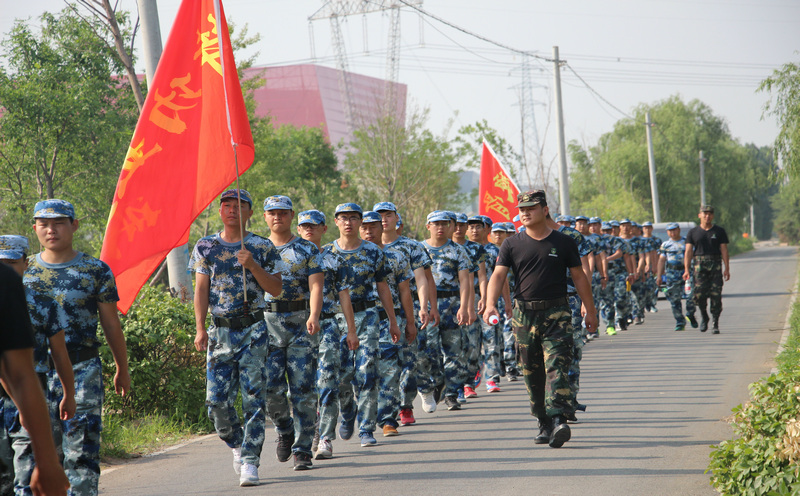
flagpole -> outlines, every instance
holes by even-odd
[[[238,204],[238,216],[240,231],[240,242],[241,250],[245,250],[244,243],[244,239],[245,233],[243,225],[243,221],[241,215],[241,191],[239,181],[240,176],[239,172],[237,148],[239,146],[235,143],[233,143],[234,156],[236,176],[236,184]],[[248,302],[246,280],[246,269],[242,264],[244,302],[245,310],[248,311]]]

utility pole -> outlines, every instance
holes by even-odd
[[[162,50],[162,44],[156,0],[137,0],[140,18],[146,77],[148,81],[148,88],[153,80]],[[170,291],[173,295],[185,300],[191,301],[193,297],[193,288],[190,274],[188,270],[188,262],[189,258],[188,243],[171,250],[166,259],[168,272]]]
[[[656,170],[654,159],[654,155],[651,130],[652,124],[649,111],[646,114],[646,134],[648,150],[648,158],[650,179],[652,203],[653,208],[654,222],[658,223],[661,222],[659,201],[657,185]]]
[[[703,156],[703,152],[702,149],[699,153],[700,182],[701,206],[706,205],[705,182],[705,170],[704,165],[706,160]]]
[[[553,46],[554,82],[555,100],[557,112],[557,130],[559,149],[559,175],[560,213],[564,215],[569,215],[570,210],[569,199],[569,190],[564,127],[561,88],[560,69],[559,50],[558,46]]]

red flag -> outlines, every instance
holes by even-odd
[[[187,242],[192,221],[236,178],[234,143],[241,173],[248,169],[254,159],[254,145],[231,47],[226,20],[219,0],[184,0],[180,7],[152,82],[119,178],[109,218],[101,255],[115,275],[120,298],[118,308],[125,314],[143,285],[170,250]]]
[[[519,190],[507,169],[499,161],[490,146],[484,140],[482,151],[479,194],[479,213],[490,217],[494,222],[511,222],[517,213],[516,207]],[[519,228],[519,222],[515,223]]]

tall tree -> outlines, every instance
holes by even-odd
[[[779,132],[775,144],[776,154],[782,165],[795,180],[800,178],[800,66],[796,63],[787,63],[779,69],[775,70],[772,75],[763,81],[759,87],[759,91],[770,93],[770,100],[764,105],[764,112],[777,118],[779,126]]]

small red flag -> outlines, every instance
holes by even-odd
[[[516,215],[517,196],[520,191],[507,169],[499,161],[490,146],[484,140],[482,151],[479,193],[479,213],[490,217],[494,222],[511,222]],[[519,222],[515,223],[519,228]]]
[[[120,297],[119,310],[126,313],[143,285],[170,250],[187,242],[192,221],[236,178],[234,150],[235,143],[240,173],[248,169],[254,159],[254,145],[231,47],[224,12],[218,0],[184,0],[180,7],[152,82],[118,181],[105,235],[101,257],[111,268],[115,276]]]

